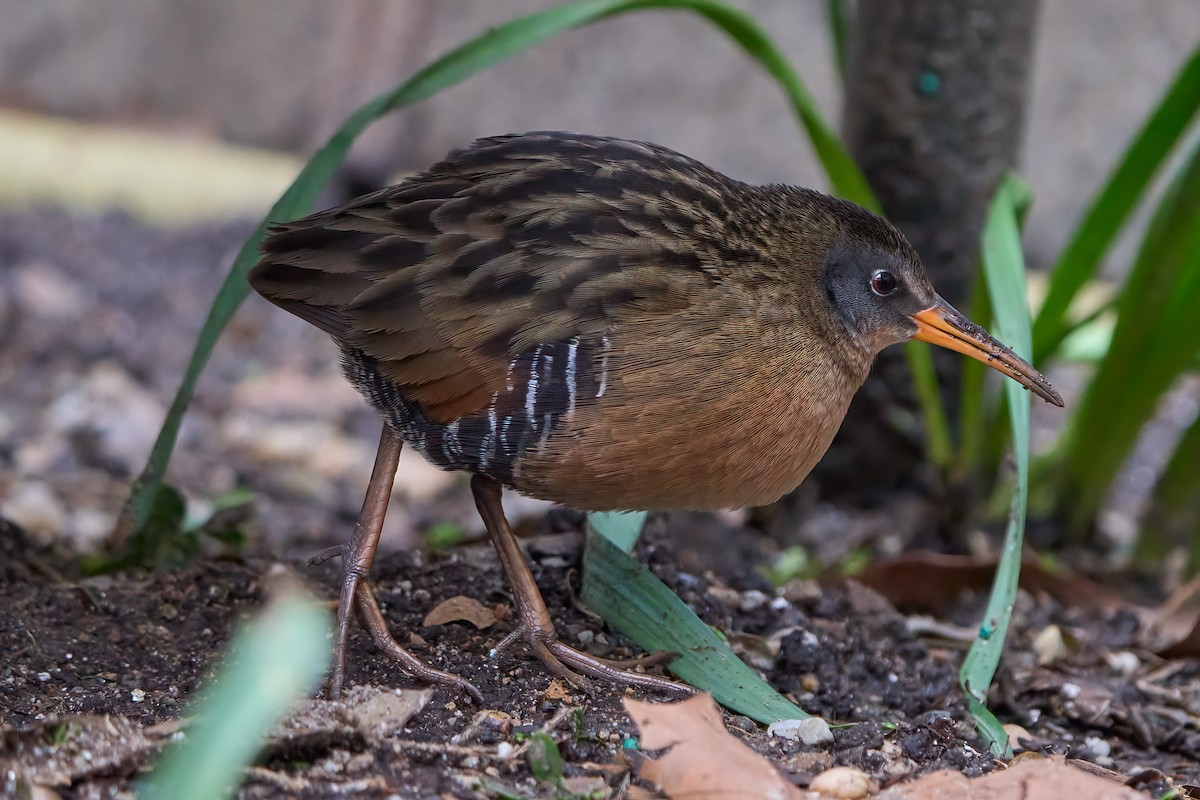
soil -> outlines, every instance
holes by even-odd
[[[6,389],[0,416],[0,721],[0,795],[17,793],[17,771],[35,771],[40,783],[65,798],[123,796],[189,714],[189,699],[213,674],[237,624],[264,606],[281,572],[293,574],[322,598],[336,597],[337,561],[307,568],[305,558],[349,533],[369,471],[376,422],[338,376],[332,349],[320,335],[254,301],[239,313],[199,388],[170,477],[188,498],[190,516],[206,520],[221,496],[246,487],[254,499],[232,522],[250,538],[242,545],[208,539],[201,553],[173,570],[82,576],[78,556],[102,542],[152,439],[212,294],[247,222],[174,231],[150,230],[124,217],[79,218],[53,210],[0,217],[0,381]],[[248,798],[355,796],[433,797],[568,796],[534,777],[523,753],[530,732],[546,728],[558,744],[574,796],[617,797],[629,784],[637,732],[611,687],[584,694],[552,679],[518,647],[493,658],[489,652],[513,626],[511,613],[483,631],[461,622],[425,626],[425,614],[450,597],[465,595],[492,609],[513,604],[460,481],[405,461],[373,582],[393,633],[429,664],[464,675],[484,692],[483,707],[444,687],[424,694],[358,630],[351,634],[347,698],[334,705],[312,706],[270,741],[239,793]],[[886,786],[943,767],[973,776],[999,768],[973,730],[956,679],[962,656],[983,610],[983,591],[965,591],[933,619],[897,610],[885,596],[851,579],[793,580],[777,588],[762,576],[778,548],[735,515],[654,516],[637,555],[776,687],[808,711],[836,723],[832,743],[808,746],[773,736],[749,719],[726,713],[726,727],[802,787],[833,764],[858,767]],[[1139,645],[1137,617],[1125,607],[1062,603],[1047,592],[1023,592],[990,703],[1026,753],[1061,755],[1128,782],[1151,797],[1200,780],[1200,659],[1159,659]],[[637,649],[573,600],[582,540],[579,514],[516,501],[509,506],[563,639],[612,658],[637,655]],[[382,736],[356,719],[382,695],[400,697],[413,715]],[[465,541],[443,550],[415,547],[436,523],[452,522]],[[878,511],[835,510],[849,529],[881,529]],[[877,553],[895,549],[882,536],[868,544]],[[1046,655],[1047,632],[1060,634],[1059,646]]]

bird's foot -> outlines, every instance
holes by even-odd
[[[587,692],[594,689],[591,678],[623,686],[631,686],[685,697],[695,692],[691,687],[668,678],[638,672],[638,668],[666,662],[675,657],[674,653],[658,652],[627,661],[601,658],[581,651],[562,642],[549,619],[539,614],[530,614],[490,652],[493,658],[519,641],[524,641],[550,673]]]
[[[364,580],[358,585],[357,604],[360,620],[371,636],[374,643],[409,675],[425,683],[448,686],[465,692],[472,696],[478,704],[483,705],[483,696],[471,682],[461,676],[431,667],[401,646],[391,634],[369,584]],[[333,684],[331,679],[331,697]]]
[[[392,635],[369,583],[364,576],[347,567],[343,576],[343,591],[339,603],[338,628],[336,632],[328,690],[328,697],[333,700],[340,699],[345,679],[345,656],[347,628],[351,609],[341,607],[351,601],[358,612],[360,621],[378,648],[393,660],[405,673],[424,683],[449,686],[466,692],[482,705],[482,695],[474,685],[463,677],[431,667],[400,645]],[[330,547],[317,553],[308,562],[311,567],[341,555],[344,565],[349,565],[353,556],[351,544]]]

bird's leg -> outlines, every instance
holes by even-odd
[[[345,665],[345,653],[351,616],[356,605],[357,589],[368,573],[377,549],[403,442],[384,424],[371,476],[357,523],[350,541],[340,547],[343,572],[338,607],[329,691],[330,699],[336,699],[340,696],[344,681]],[[310,563],[324,561],[340,549],[332,548],[315,557]]]
[[[329,698],[336,699],[340,696],[345,677],[345,654],[351,613],[357,607],[361,621],[377,646],[395,660],[410,675],[427,683],[444,684],[461,688],[481,700],[479,691],[464,678],[429,667],[397,643],[390,633],[367,579],[371,564],[376,553],[393,485],[403,441],[385,424],[362,508],[352,538],[347,544],[324,551],[313,558],[310,563],[319,563],[335,555],[343,557],[343,575],[338,607],[329,691]]]
[[[678,694],[690,694],[692,690],[686,686],[666,678],[628,671],[609,660],[599,659],[569,646],[559,640],[547,608],[529,566],[525,561],[519,544],[504,515],[501,500],[502,486],[493,479],[475,474],[471,484],[475,501],[513,592],[519,618],[518,626],[496,649],[501,650],[519,638],[524,639],[549,671],[575,685],[587,688],[588,682],[581,674],[619,684],[636,686]]]

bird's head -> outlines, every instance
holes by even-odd
[[[1014,352],[964,316],[936,293],[915,250],[895,227],[878,216],[852,203],[824,197],[830,221],[830,236],[821,270],[821,285],[835,315],[845,327],[854,343],[872,355],[892,344],[913,339],[929,342],[974,358],[1013,379],[1054,405],[1063,406],[1062,398],[1041,373]]]

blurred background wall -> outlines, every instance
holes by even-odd
[[[549,0],[194,0],[0,0],[0,106],[208,137],[308,155],[356,105],[448,49],[499,22],[553,5]],[[672,146],[742,179],[822,185],[819,174],[777,89],[708,25],[685,14],[665,12],[614,19],[554,40],[376,126],[357,148],[348,174],[364,187],[383,181],[390,172],[417,169],[476,136],[540,128],[570,129],[648,139]],[[1023,165],[1038,199],[1028,240],[1034,261],[1056,252],[1073,220],[1200,33],[1200,4],[1192,0],[1160,0],[1145,5],[1119,0],[1045,0],[1041,6]],[[840,92],[819,0],[739,0],[776,36],[833,120],[840,119]]]

